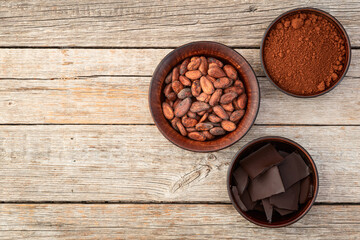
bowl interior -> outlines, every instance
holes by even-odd
[[[229,168],[227,179],[228,191],[232,203],[239,213],[243,216],[248,220],[258,225],[268,227],[279,227],[286,226],[293,223],[297,221],[307,213],[313,204],[316,198],[318,190],[318,175],[316,167],[314,162],[309,154],[299,145],[291,140],[279,137],[266,137],[258,139],[251,142],[245,146],[237,153],[232,162]],[[233,172],[239,165],[240,160],[268,143],[273,144],[276,149],[291,153],[295,151],[296,152],[301,155],[305,162],[309,167],[311,171],[311,183],[313,186],[313,194],[312,198],[305,203],[299,206],[299,210],[293,213],[288,215],[282,216],[274,211],[272,223],[268,223],[264,213],[256,211],[250,211],[246,212],[242,211],[236,202],[231,190],[230,191],[230,186],[234,185],[234,179],[232,175]]]
[[[351,56],[351,49],[350,40],[344,28],[338,20],[334,17],[328,13],[318,9],[312,8],[297,8],[299,9],[294,9],[284,13],[277,17],[268,27],[263,37],[261,45],[261,64],[264,71],[267,77],[273,85],[283,92],[289,95],[297,97],[314,97],[322,95],[330,91],[336,87],[342,80],[346,74],[348,70],[350,64]],[[306,13],[312,13],[325,18],[334,25],[338,32],[342,37],[345,41],[344,46],[345,44],[345,52],[346,50],[345,59],[345,65],[336,83],[322,91],[313,94],[307,95],[302,95],[293,93],[286,90],[280,87],[277,83],[273,81],[268,72],[266,68],[266,63],[264,63],[264,46],[269,33],[275,25],[284,18],[301,13],[301,12]]]
[[[188,150],[202,152],[216,151],[229,146],[237,141],[246,134],[253,124],[258,112],[260,100],[260,95],[258,83],[254,72],[251,67],[243,57],[235,51],[224,45],[213,42],[194,42],[182,46],[169,53],[160,63],[154,72],[149,91],[149,103],[152,116],[156,125],[162,134],[169,140],[178,146]],[[196,55],[202,55],[217,58],[225,63],[230,64],[236,68],[239,74],[239,78],[243,81],[248,100],[246,111],[244,116],[236,130],[221,137],[210,141],[201,142],[192,140],[183,136],[175,130],[174,130],[169,122],[163,115],[161,105],[165,97],[162,92],[165,86],[164,82],[167,75],[177,64],[181,63],[184,59]]]

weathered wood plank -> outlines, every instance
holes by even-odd
[[[5,48],[0,50],[0,78],[3,79],[9,78],[13,79],[42,79],[44,80],[81,78],[95,76],[152,76],[156,67],[160,62],[172,49],[17,49]],[[253,68],[257,76],[265,76],[260,64],[260,53],[259,49],[234,49],[244,56]],[[356,77],[360,76],[360,49],[352,49],[352,61],[347,76]]]
[[[17,80],[2,80],[0,87],[0,123],[6,124],[11,123],[28,123],[91,124],[149,124],[153,123],[148,106],[148,91],[151,77],[93,77],[91,78],[78,79],[36,80],[21,81]],[[260,111],[256,123],[261,124],[360,124],[360,102],[359,93],[360,89],[359,78],[346,77],[340,85],[333,91],[323,96],[311,99],[301,99],[288,96],[277,90],[267,79],[260,77],[261,98]]]
[[[67,1],[46,2],[38,0],[23,1],[1,1],[0,6],[0,46],[78,46],[157,47],[169,46],[174,47],[189,42],[199,40],[211,40],[234,46],[259,46],[263,34],[266,28],[275,17],[288,10],[300,7],[316,7],[324,10],[337,17],[347,30],[350,36],[353,46],[360,46],[359,24],[360,20],[358,1],[350,0],[344,2],[334,0],[303,2],[299,0],[295,1],[254,1],[218,1],[214,0],[184,1],[128,1],[116,2],[109,0],[93,1],[89,2]]]
[[[183,150],[172,144],[161,135],[155,126],[133,125],[108,125],[104,126],[84,125],[60,125],[52,126],[0,126],[0,184],[1,188],[0,201],[138,201],[147,202],[151,201],[220,202],[229,202],[226,187],[226,172],[231,159],[244,144],[259,136],[276,135],[290,138],[304,146],[313,157],[318,167],[320,179],[320,189],[317,202],[360,202],[360,166],[356,160],[360,158],[360,127],[351,126],[343,127],[293,126],[254,126],[243,139],[231,147],[221,151],[212,153],[195,153]]]
[[[140,205],[132,204],[91,205],[65,204],[61,205],[55,204],[46,204],[36,205],[28,204],[20,205],[6,204],[0,206],[0,239],[18,238],[37,239],[150,239],[263,239],[266,235],[266,239],[299,239],[299,236],[304,236],[308,239],[358,239],[360,232],[360,206],[314,206],[308,214],[298,222],[288,227],[279,229],[271,229],[258,227],[242,218],[231,205],[212,205],[200,204],[194,205],[190,204],[162,205],[144,204]]]

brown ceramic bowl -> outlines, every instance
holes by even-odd
[[[266,137],[262,137],[254,140],[247,144],[241,149],[237,153],[234,157],[229,167],[227,175],[227,187],[229,196],[232,203],[236,210],[246,219],[251,222],[260,226],[274,228],[287,226],[294,223],[302,218],[310,209],[314,203],[318,193],[319,179],[317,169],[315,164],[309,153],[305,149],[295,142],[282,137],[270,136]],[[311,170],[311,180],[313,187],[313,197],[303,204],[299,206],[299,210],[291,214],[283,216],[277,215],[273,215],[273,219],[272,223],[269,223],[266,218],[264,213],[253,211],[243,212],[235,200],[231,190],[234,180],[232,176],[233,171],[238,167],[240,160],[268,143],[273,144],[278,150],[282,150],[287,152],[291,152],[295,151],[302,156],[302,157]]]
[[[304,98],[316,97],[324,94],[329,92],[335,88],[343,79],[347,72],[350,65],[351,59],[351,50],[350,39],[347,34],[344,28],[338,20],[334,17],[328,13],[318,9],[314,8],[298,8],[286,12],[277,17],[267,28],[264,35],[262,39],[260,50],[261,64],[264,71],[267,77],[273,85],[281,91],[291,96],[297,97]],[[264,46],[267,37],[271,29],[282,19],[286,17],[300,13],[300,12],[311,13],[321,16],[333,23],[337,30],[342,35],[345,40],[345,47],[346,53],[345,66],[338,81],[330,87],[320,92],[315,93],[310,95],[302,95],[293,93],[285,90],[272,80],[266,68],[266,64],[264,62]]]
[[[193,151],[200,152],[205,152],[216,151],[228,147],[240,139],[246,134],[253,124],[256,118],[259,109],[260,97],[259,87],[257,79],[253,70],[246,60],[238,53],[232,49],[222,44],[214,42],[200,41],[202,42],[193,42],[177,48],[168,54],[158,65],[153,75],[149,91],[149,106],[154,122],[160,131],[169,141],[182,148]],[[174,129],[172,127],[169,121],[164,117],[161,106],[164,99],[163,90],[165,86],[164,82],[167,75],[174,67],[185,59],[195,55],[202,55],[216,58],[235,67],[238,71],[239,77],[243,82],[248,99],[245,115],[238,125],[236,130],[221,137],[213,140],[203,142],[192,140],[183,136]]]

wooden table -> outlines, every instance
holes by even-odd
[[[147,1],[40,1],[35,0],[13,1],[2,0],[0,4],[0,105],[0,157],[0,239],[182,239],[186,238],[205,239],[249,238],[284,239],[360,239],[360,1],[262,1],[174,0],[166,2],[157,0]],[[148,89],[151,76],[156,66],[168,52],[180,45],[197,40],[209,40],[224,43],[240,52],[252,65],[257,74],[261,89],[261,107],[256,123],[243,139],[225,150],[211,153],[194,153],[180,149],[165,139],[154,125],[148,109]],[[226,189],[226,172],[230,161],[237,150],[252,139],[267,135],[280,135],[294,140],[304,146],[317,162],[320,178],[320,189],[316,204],[304,218],[292,226],[280,229],[265,229],[249,223],[237,213],[230,203]],[[303,6],[318,7],[335,16],[346,28],[353,45],[351,66],[343,82],[333,91],[323,96],[312,99],[300,99],[288,96],[275,89],[264,76],[259,64],[259,45],[265,29],[272,20],[284,11]]]

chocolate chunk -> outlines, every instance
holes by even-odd
[[[294,210],[298,210],[298,206],[300,190],[300,182],[298,182],[289,188],[283,193],[278,194],[270,197],[270,203],[274,206],[283,209]]]
[[[270,203],[269,198],[265,198],[267,199],[262,199],[262,202],[263,206],[268,222],[271,223],[272,221],[273,207]]]
[[[247,186],[248,182],[248,174],[240,167],[233,172],[233,176],[234,176],[239,193],[242,194]]]
[[[232,189],[231,187],[235,200],[238,204],[241,209],[241,210],[246,211],[248,210],[244,204],[241,200],[236,186],[232,186]]]
[[[255,206],[253,210],[261,212],[264,212],[264,209],[262,205],[261,201],[257,201]]]
[[[310,176],[307,177],[301,181],[300,190],[299,202],[300,204],[304,204],[307,200],[309,195],[310,189]]]
[[[258,201],[256,200],[267,198],[273,195],[284,192],[285,191],[281,178],[278,167],[274,166],[268,170],[251,181],[248,188],[251,198],[254,201]]]
[[[294,152],[287,156],[282,163],[278,165],[281,176],[285,189],[289,188],[291,186],[295,183],[299,181],[309,175],[310,171],[309,168],[304,161],[300,155]]]
[[[248,210],[253,210],[256,204],[256,202],[252,200],[247,189],[242,193],[244,194],[240,195],[240,198],[243,203]]]
[[[284,158],[289,155],[289,153],[284,151],[278,150],[280,151],[278,151],[280,155]]]
[[[267,144],[243,159],[240,163],[241,167],[247,172],[251,179],[253,179],[271,167],[283,161],[284,158],[280,156],[280,155],[276,150],[271,144]]]
[[[282,216],[295,212],[292,210],[290,210],[278,208],[274,207],[275,211],[277,212]]]

